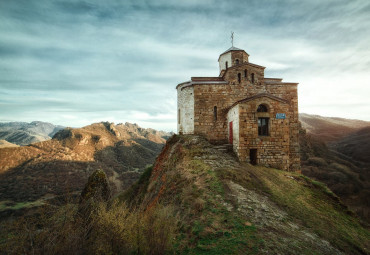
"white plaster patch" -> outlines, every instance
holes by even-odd
[[[229,123],[232,122],[233,122],[233,144],[233,148],[234,152],[238,152],[237,148],[239,147],[239,104],[236,105],[228,111],[227,117],[228,125],[228,137],[230,137],[230,132]]]
[[[228,53],[223,55],[222,55],[219,60],[219,64],[220,72],[223,70],[226,70],[226,62],[228,62],[228,68],[232,66],[231,52]]]
[[[179,86],[177,90],[178,97],[177,112],[178,117],[177,130],[178,133],[189,134],[193,134],[194,132],[194,90],[193,86],[191,86],[187,87],[182,90],[181,91],[182,86]]]

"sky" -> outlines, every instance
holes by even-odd
[[[219,71],[217,59],[222,52],[231,47],[230,34],[234,30],[234,46],[243,49],[250,55],[249,61],[266,67],[265,77],[283,78],[287,82],[298,82],[299,112],[326,116],[370,120],[370,0],[286,0],[282,1],[252,0],[235,1],[203,0],[131,0],[80,1],[58,0],[0,0],[0,121],[44,121],[64,126],[79,127],[102,121],[121,123],[129,122],[161,130],[176,131],[177,84],[188,80],[193,76],[219,76]]]

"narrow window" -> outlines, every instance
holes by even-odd
[[[239,63],[239,59],[236,59],[235,62],[236,65],[240,64]]]
[[[255,76],[253,72],[251,75],[251,80],[253,84],[255,81],[255,77],[253,76]]]
[[[258,118],[258,135],[261,136],[267,136],[269,135],[268,132],[269,118]]]
[[[261,104],[261,105],[258,106],[257,111],[258,112],[268,112],[268,110],[266,106],[266,105]]]
[[[214,121],[217,121],[217,106],[214,106]]]
[[[226,69],[228,69],[228,61],[226,61],[225,64],[226,65]]]
[[[178,124],[180,124],[180,109],[178,109]]]
[[[241,75],[242,74],[238,73],[238,81],[240,84],[241,80]]]
[[[244,73],[244,77],[247,77],[247,70],[245,68]]]

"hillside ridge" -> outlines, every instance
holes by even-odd
[[[158,157],[148,178],[139,185],[135,185],[121,196],[122,200],[144,210],[151,210],[159,205],[173,207],[182,219],[178,243],[179,253],[190,254],[339,254],[365,254],[369,247],[367,240],[370,234],[353,215],[325,185],[314,181],[298,173],[290,172],[240,163],[233,154],[221,152],[201,136],[189,135],[175,135],[167,141],[166,145]]]

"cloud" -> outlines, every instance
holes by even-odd
[[[370,120],[365,112],[370,110],[367,101],[370,63],[368,43],[370,39],[369,22],[370,3],[366,1],[290,1],[231,1],[210,0],[206,1],[105,1],[20,1],[0,1],[0,98],[0,119],[27,120],[38,119],[71,126],[83,125],[106,118],[120,122],[130,121],[159,126],[162,120],[165,128],[176,130],[176,85],[192,76],[218,76],[218,55],[230,46],[229,31],[235,31],[235,45],[246,50],[250,55],[250,61],[267,67],[264,74],[269,77],[280,77],[288,81],[299,82],[300,110],[320,114],[328,113],[322,109],[331,109],[329,113],[335,116],[354,116],[347,110],[352,100],[360,101],[362,115],[357,118]],[[138,111],[143,115],[134,115]]]

